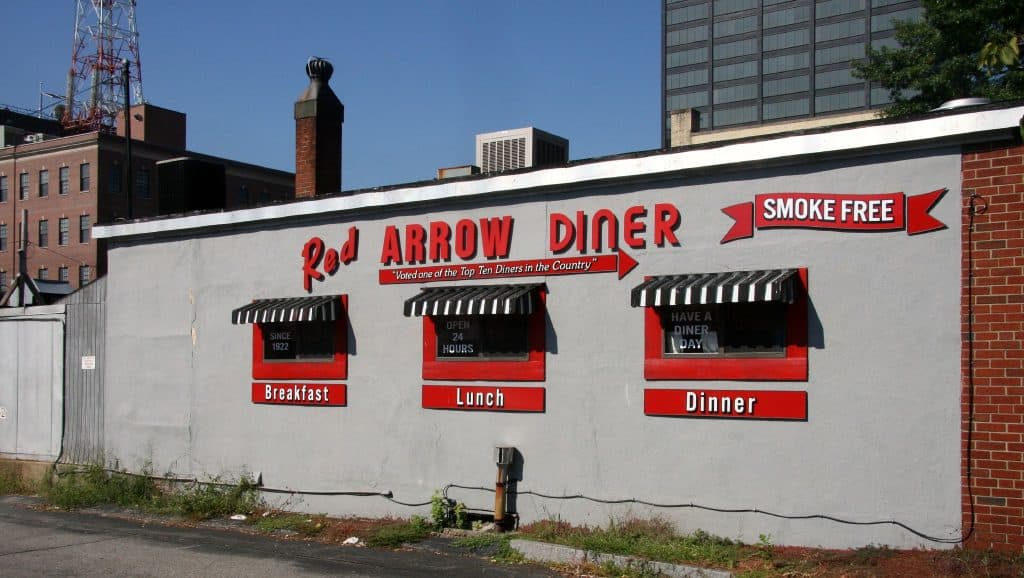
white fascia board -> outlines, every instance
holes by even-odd
[[[655,176],[663,173],[783,159],[808,155],[887,147],[937,139],[947,139],[1020,126],[1024,109],[1020,107],[952,115],[900,123],[874,125],[812,134],[791,136],[630,158],[623,158],[494,177],[378,191],[360,192],[350,196],[339,196],[273,206],[138,222],[94,226],[93,235],[98,239],[162,233],[311,215],[319,215],[416,203],[466,198],[494,193],[507,193],[543,187],[578,186],[597,181]]]

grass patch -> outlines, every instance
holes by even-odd
[[[537,522],[523,527],[520,533],[526,538],[555,543],[605,553],[635,556],[669,562],[684,563],[688,562],[730,568],[734,567],[739,559],[749,555],[749,549],[736,542],[700,531],[687,535],[677,534],[669,521],[659,518],[648,519],[628,518],[621,520],[613,520],[604,528],[574,526],[558,520]],[[645,568],[624,570],[646,572]]]
[[[14,464],[4,462],[0,464],[0,495],[28,495],[36,493],[38,488],[38,484],[30,482],[24,478],[19,467]]]
[[[239,513],[252,513],[261,505],[256,486],[249,480],[244,478],[235,484],[223,484],[216,481],[209,483],[197,483],[177,491],[164,491],[146,474],[137,475],[120,472],[109,472],[101,467],[96,465],[87,467],[83,472],[65,474],[52,481],[45,481],[42,494],[52,504],[63,509],[71,509],[104,505],[113,505],[134,508],[150,513],[178,515],[195,520],[203,520]]]
[[[374,529],[370,535],[365,539],[366,544],[372,547],[391,548],[398,548],[405,544],[420,541],[426,538],[431,533],[431,524],[421,517],[415,516],[408,521],[400,520],[389,521]]]
[[[452,543],[454,546],[468,550],[475,555],[486,556],[497,562],[509,564],[525,563],[525,557],[519,552],[511,547],[510,543],[512,536],[504,534],[478,534],[455,539]]]
[[[328,522],[324,515],[313,516],[298,514],[287,514],[279,512],[267,512],[263,515],[255,517],[252,526],[261,532],[270,533],[283,530],[295,532],[305,537],[313,537],[322,533]]]

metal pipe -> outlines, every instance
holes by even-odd
[[[497,464],[497,476],[495,484],[494,521],[495,528],[500,531],[504,531],[504,518],[506,507],[506,491],[507,467],[502,464]]]
[[[127,219],[133,219],[133,193],[132,170],[132,149],[130,101],[130,63],[126,58],[123,62],[124,105],[123,109],[124,129],[125,133],[126,175],[126,181],[125,186],[127,193]]]

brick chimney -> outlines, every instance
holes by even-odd
[[[344,107],[328,84],[334,68],[327,60],[313,57],[306,63],[306,72],[311,82],[294,104],[294,116],[296,123],[296,153],[295,198],[312,198],[319,194],[341,192],[342,124],[344,120]]]

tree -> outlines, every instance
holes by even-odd
[[[1024,3],[1020,0],[922,0],[924,19],[915,22],[899,21],[895,22],[895,35],[900,44],[898,48],[869,49],[866,60],[854,63],[854,75],[875,82],[889,90],[893,103],[883,111],[883,116],[896,117],[928,111],[949,100],[968,97],[986,97],[994,101],[1024,99],[1024,67],[1020,58],[1021,33],[1024,29]]]

